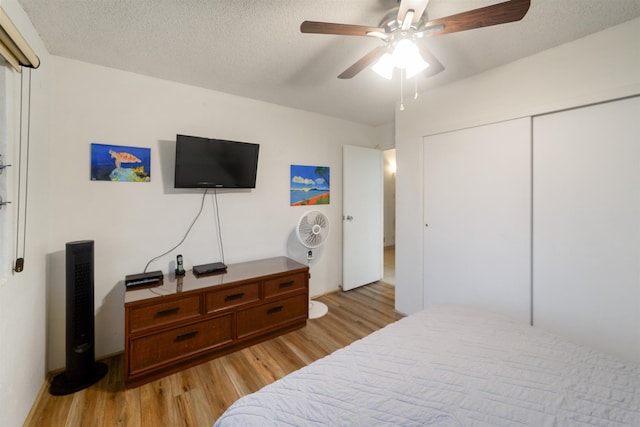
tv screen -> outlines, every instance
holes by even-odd
[[[176,142],[175,177],[174,188],[255,188],[259,148],[258,144],[206,138],[182,135],[177,135]]]

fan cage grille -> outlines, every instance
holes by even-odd
[[[300,218],[297,229],[297,235],[300,242],[307,248],[316,248],[322,245],[327,239],[329,231],[329,222],[327,216],[323,213],[319,211],[311,211],[306,213]]]

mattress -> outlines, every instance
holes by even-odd
[[[431,425],[444,426],[640,426],[640,366],[601,352],[569,342],[556,335],[499,315],[461,306],[436,306],[404,318],[237,401],[216,421],[215,427],[234,426],[417,426]]]

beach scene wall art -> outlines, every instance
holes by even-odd
[[[91,181],[150,182],[150,148],[123,146],[91,143]]]
[[[290,196],[290,206],[303,206],[325,204],[330,204],[330,168],[323,166],[315,166],[291,165]]]

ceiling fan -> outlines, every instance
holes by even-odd
[[[385,78],[391,79],[394,68],[404,69],[407,79],[423,71],[428,78],[442,71],[444,67],[420,39],[517,21],[524,17],[530,6],[530,0],[511,0],[429,21],[424,12],[429,0],[401,0],[398,8],[393,9],[385,14],[378,27],[311,21],[304,21],[299,29],[305,33],[376,37],[385,43],[375,48],[357,61],[337,77],[341,79],[350,79],[369,66],[373,64],[372,69]]]

